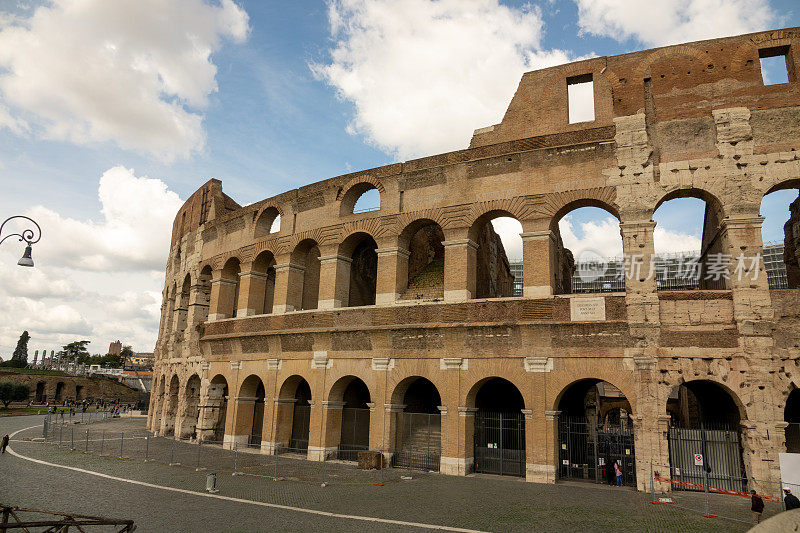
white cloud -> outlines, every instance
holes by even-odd
[[[42,206],[33,207],[28,214],[41,225],[43,233],[42,241],[34,246],[34,260],[48,265],[106,272],[112,271],[163,270],[169,250],[173,219],[183,202],[174,192],[168,190],[166,184],[161,180],[135,176],[133,170],[118,166],[107,170],[101,178],[98,191],[104,220],[98,222],[68,218]]]
[[[578,223],[568,214],[558,222],[564,246],[572,251],[576,261],[580,261],[582,256],[589,258],[596,257],[609,258],[621,256],[623,252],[618,219],[609,216]],[[665,253],[696,252],[700,250],[701,242],[700,236],[656,226],[654,230],[654,245],[656,254]]]
[[[35,133],[49,139],[67,140],[78,144],[113,141],[123,148],[149,153],[167,161],[202,149],[205,141],[201,115],[197,111],[207,105],[209,95],[216,90],[216,68],[211,57],[225,38],[240,42],[246,39],[249,30],[247,14],[231,0],[210,4],[202,0],[57,0],[36,9],[29,18],[0,17],[0,68],[7,70],[0,77],[0,124],[20,133],[23,124],[31,124]],[[4,117],[2,102],[17,115]]]
[[[638,0],[575,0],[578,7],[579,26],[583,32],[609,37],[621,41],[632,38],[648,46],[659,46],[747,33],[767,29],[775,25],[777,18],[767,0],[659,0],[651,3]]]
[[[504,248],[507,258],[511,261],[518,261],[522,260],[522,239],[520,236],[523,230],[520,222],[513,218],[509,217],[499,217],[491,221],[493,228],[500,238]]]
[[[622,242],[619,227],[619,222],[614,218],[610,216],[599,218],[576,224],[573,220],[572,216],[568,214],[559,221],[559,228],[564,246],[572,252],[576,262],[581,260],[582,256],[593,257],[599,256],[605,258],[617,257],[622,255]]]
[[[466,147],[474,129],[499,122],[524,72],[566,62],[571,58],[562,50],[542,50],[543,22],[539,9],[531,6],[520,9],[500,5],[497,0],[333,0],[329,5],[329,21],[334,43],[329,64],[313,63],[310,67],[316,76],[336,88],[340,97],[355,104],[355,114],[347,130],[362,135],[383,150],[403,159]]]
[[[98,192],[103,220],[76,220],[40,206],[26,211],[42,226],[42,239],[33,246],[34,269],[15,266],[23,250],[23,244],[11,239],[0,248],[0,277],[4,282],[0,287],[0,357],[8,358],[22,330],[28,330],[33,339],[28,347],[31,357],[34,349],[57,349],[69,342],[85,338],[92,341],[89,348],[92,353],[105,353],[109,342],[118,339],[140,351],[152,351],[157,336],[165,262],[169,251],[173,219],[183,201],[160,180],[136,176],[133,170],[118,166],[105,171],[99,182]],[[19,231],[26,226],[13,226],[12,231]]]

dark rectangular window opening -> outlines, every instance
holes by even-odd
[[[763,85],[773,85],[787,83],[789,82],[789,64],[788,60],[789,46],[776,47],[760,49],[759,54],[762,78]]]
[[[568,114],[568,120],[570,124],[595,121],[593,81],[593,75],[591,73],[567,78]]]

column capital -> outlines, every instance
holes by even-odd
[[[345,402],[341,401],[323,401],[322,404],[324,409],[339,410],[343,409]]]
[[[459,416],[463,417],[467,417],[474,416],[478,409],[473,407],[458,406],[458,410]]]
[[[466,239],[447,240],[440,243],[445,247],[456,247],[463,246],[470,247],[476,250],[480,247],[476,242],[468,238]]]
[[[410,255],[410,251],[399,247],[388,247],[386,248],[379,248],[375,250],[376,253],[379,257],[382,256],[396,255],[407,259]]]
[[[385,404],[385,411],[388,412],[403,412],[406,406],[405,404]]]
[[[621,231],[627,230],[654,229],[656,226],[656,222],[652,220],[636,220],[626,221],[628,220],[619,222]]]
[[[559,410],[546,410],[545,412],[545,416],[546,420],[552,421],[553,420],[557,420],[561,413],[561,411]]]
[[[520,233],[520,236],[523,242],[527,241],[544,240],[549,239],[556,240],[556,234],[552,230],[548,229],[546,230],[526,232]]]
[[[352,258],[343,255],[337,254],[321,256],[320,255],[319,260],[321,264],[332,263],[339,261],[347,263],[352,263]]]
[[[306,267],[294,263],[288,262],[289,263],[275,264],[274,267],[276,273],[283,272],[287,272],[293,270],[299,272],[304,272]]]

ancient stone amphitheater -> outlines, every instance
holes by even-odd
[[[651,462],[674,477],[700,475],[692,454],[705,453],[708,470],[720,485],[741,489],[748,480],[779,480],[778,454],[799,444],[794,422],[800,422],[799,289],[770,290],[762,263],[736,259],[757,257],[762,248],[761,198],[772,192],[800,187],[800,29],[792,28],[585,60],[524,74],[501,123],[476,130],[468,148],[328,179],[243,207],[223,193],[221,181],[210,179],[187,200],[175,219],[166,274],[149,427],[158,434],[222,441],[226,447],[255,447],[263,453],[305,453],[308,459],[353,459],[362,451],[381,452],[392,464],[462,475],[478,472],[521,476],[536,483],[576,479],[604,481],[614,460],[623,467],[625,484],[649,489]],[[600,207],[618,219],[625,259],[646,266],[626,270],[624,292],[572,293],[573,256],[562,244],[558,221],[568,213],[585,206]],[[691,290],[663,290],[647,269],[654,252],[654,211],[666,201],[692,196],[705,202],[699,286]],[[489,222],[496,217],[513,217],[522,225],[522,291],[515,294],[504,247]],[[576,123],[568,114],[570,87],[588,82],[592,89],[593,119]],[[794,287],[800,226],[787,212],[787,267]],[[761,58],[783,58],[789,83],[768,84],[762,75]],[[353,212],[358,197],[375,188],[380,196],[380,209]],[[738,276],[713,276],[712,258],[728,257]]]

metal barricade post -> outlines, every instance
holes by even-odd
[[[75,450],[74,437],[74,427],[71,427],[71,447],[70,447],[73,451]]]
[[[85,453],[88,453],[89,441],[89,429],[86,430],[85,441]]]
[[[147,462],[149,458],[149,446],[150,436],[146,434],[145,439],[145,456],[144,461]]]
[[[104,447],[105,433],[105,429],[102,430],[101,441],[100,456],[103,456]]]
[[[124,436],[124,432],[121,433],[120,446],[120,457],[123,457],[123,452]]]

